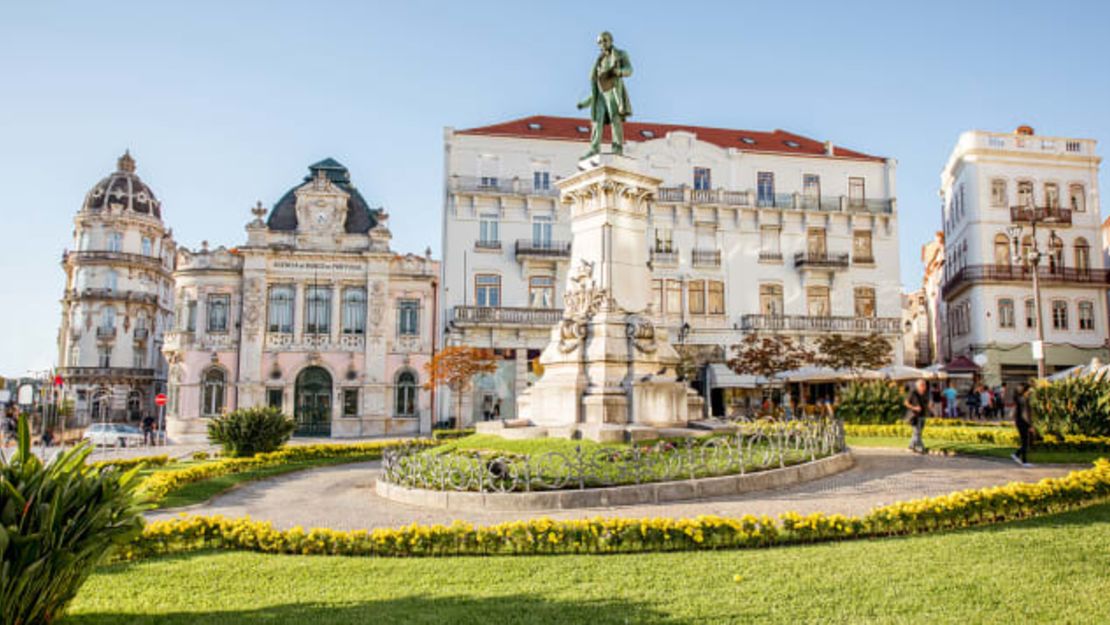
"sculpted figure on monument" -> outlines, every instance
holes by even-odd
[[[570,319],[589,319],[600,309],[608,295],[606,290],[599,287],[593,277],[594,263],[587,261],[583,259],[570,278],[570,283],[564,295],[564,317]]]
[[[597,42],[600,49],[600,53],[590,73],[591,95],[577,105],[579,109],[590,108],[592,124],[591,145],[589,150],[582,158],[588,158],[599,153],[604,126],[610,124],[612,132],[612,149],[614,154],[622,154],[624,141],[623,130],[623,121],[632,114],[631,104],[623,79],[632,75],[632,68],[628,53],[614,47],[612,34],[605,30],[598,37]]]

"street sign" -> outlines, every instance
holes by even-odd
[[[63,379],[61,375],[55,375],[53,382],[54,386],[59,386],[59,387],[63,385]]]
[[[155,404],[159,406],[165,406],[167,402],[167,396],[163,393],[158,393],[155,398]]]
[[[1039,340],[1034,340],[1031,345],[1032,349],[1032,355],[1034,360],[1039,360],[1044,358],[1043,342]]]
[[[24,384],[18,388],[18,404],[26,406],[33,404],[34,388],[29,384]]]

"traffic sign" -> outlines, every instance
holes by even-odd
[[[156,395],[155,400],[156,405],[161,406],[166,405],[167,401],[167,397],[164,393],[160,393]]]
[[[62,386],[64,381],[61,375],[55,375],[54,380],[53,379],[54,386]]]

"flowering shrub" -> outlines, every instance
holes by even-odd
[[[917,533],[1020,519],[1077,508],[1110,499],[1110,460],[1100,459],[1090,469],[1075,471],[1063,477],[954,493],[879,507],[861,518],[841,515],[784,513],[777,518],[747,515],[737,520],[710,515],[687,519],[654,518],[650,519],[600,518],[558,521],[543,518],[479,527],[458,521],[450,525],[411,525],[394,529],[344,531],[325,529],[275,529],[270,523],[222,517],[184,517],[151,523],[121,556],[133,558],[206,549],[244,550],[286,554],[363,556],[513,555],[552,553],[616,553],[762,547],[786,544]]]
[[[925,431],[928,436],[938,439],[953,442],[981,443],[1018,446],[1019,441],[1016,429],[1004,427],[926,427]],[[1062,436],[1046,434],[1037,442],[1036,447],[1043,450],[1092,452],[1110,451],[1110,437],[1095,437],[1079,435],[1068,435]],[[873,425],[846,424],[845,431],[846,436],[869,437],[909,437],[912,431],[907,424]]]
[[[159,455],[157,456],[147,456],[99,461],[92,463],[93,467],[99,469],[109,467],[122,470],[131,468],[142,465],[148,467],[163,466],[169,463],[170,459],[165,455]]]
[[[322,444],[285,447],[277,451],[240,458],[225,458],[181,469],[158,472],[147,478],[140,487],[141,491],[152,500],[160,500],[170,493],[188,484],[221,476],[294,462],[310,460],[343,458],[353,461],[380,459],[384,449],[397,445],[397,441],[348,444]],[[413,440],[407,441],[407,445],[424,446],[436,445],[435,441]]]
[[[1035,424],[1042,433],[1060,436],[1069,435],[1110,436],[1110,378],[1102,376],[1080,376],[1051,381],[1037,381],[1028,397]]]

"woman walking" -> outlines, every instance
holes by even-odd
[[[1018,431],[1020,442],[1020,447],[1011,457],[1017,464],[1027,468],[1031,466],[1028,462],[1027,458],[1032,436],[1032,426],[1031,417],[1029,413],[1028,398],[1029,387],[1027,383],[1023,383],[1015,389],[1014,403],[1014,424]]]

